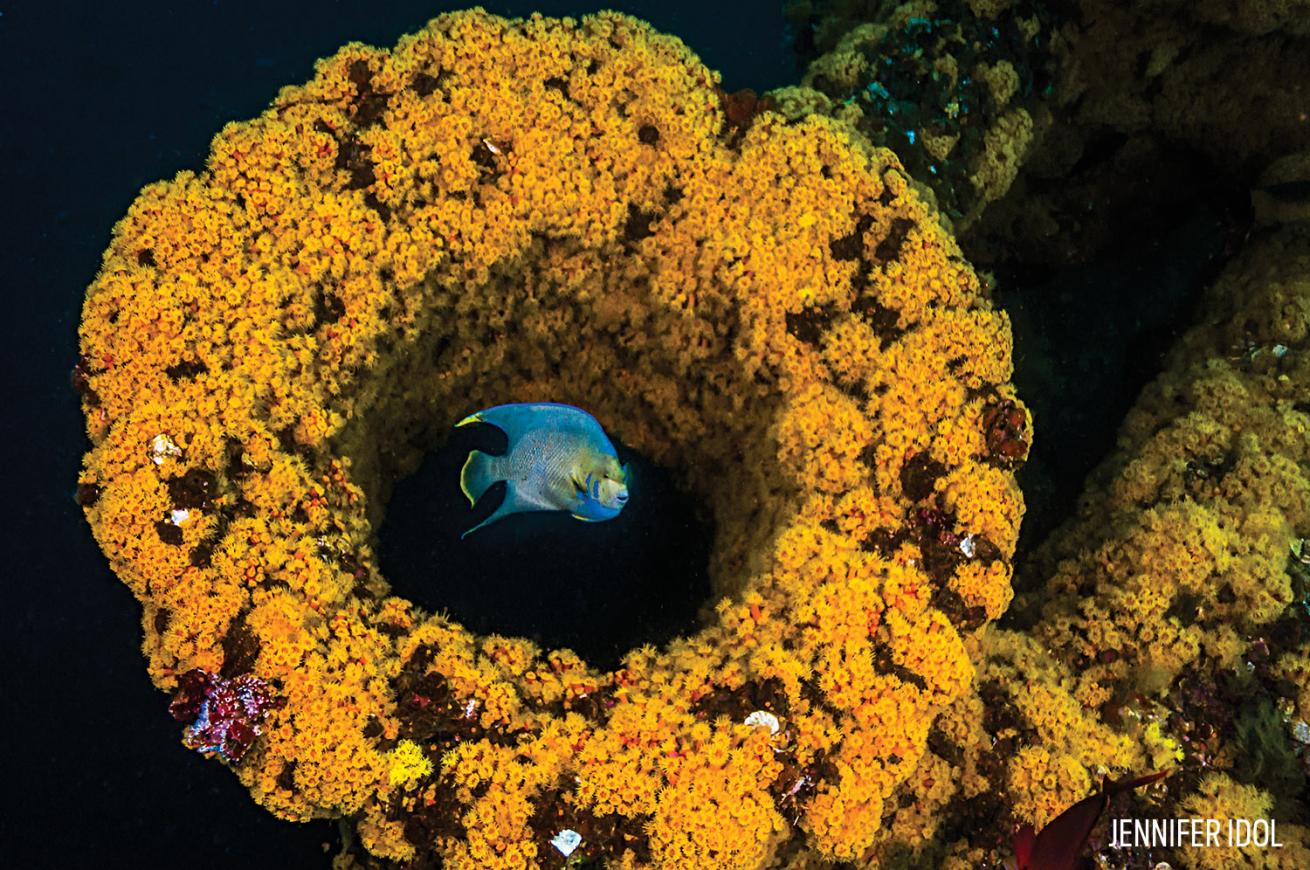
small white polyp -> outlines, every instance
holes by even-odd
[[[751,726],[764,726],[769,728],[771,734],[777,734],[780,729],[780,723],[776,716],[770,712],[761,710],[750,713],[744,720],[744,724]]]
[[[569,857],[582,841],[582,836],[575,831],[569,829],[565,829],[557,834],[550,842],[564,857]]]
[[[152,438],[150,444],[150,455],[153,462],[157,465],[162,465],[166,459],[179,457],[182,451],[168,435],[160,433]]]

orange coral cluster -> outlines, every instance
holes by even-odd
[[[1310,528],[1310,410],[1304,400],[1310,389],[1310,241],[1301,227],[1253,242],[1210,291],[1205,319],[1173,349],[1169,371],[1148,387],[1120,430],[1120,453],[1099,470],[1078,517],[1042,549],[1034,569],[1050,577],[1037,634],[1080,670],[1077,695],[1084,704],[1098,707],[1110,699],[1105,688],[1135,679],[1150,685],[1166,685],[1184,671],[1206,661],[1231,669],[1249,659],[1251,641],[1280,618],[1295,600],[1290,549]]]
[[[119,225],[83,309],[81,374],[91,449],[80,481],[88,519],[113,568],[143,604],[149,674],[166,691],[189,668],[257,673],[286,698],[236,772],[258,801],[286,819],[352,815],[366,851],[399,862],[439,857],[452,867],[559,866],[561,830],[581,835],[578,853],[627,865],[752,867],[803,841],[826,856],[856,856],[874,840],[886,799],[922,757],[932,720],[972,679],[964,638],[1005,608],[1022,501],[1010,471],[1026,452],[1028,419],[1010,387],[1010,329],[888,151],[869,151],[829,119],[789,124],[766,112],[744,132],[726,123],[714,76],[681,43],[623,15],[509,21],[475,11],[442,16],[389,51],[349,44],[255,120],[224,128],[204,170],[146,187]],[[522,639],[479,635],[391,595],[371,552],[388,489],[454,421],[484,405],[546,399],[585,406],[625,443],[673,469],[712,506],[718,532],[712,568],[719,602],[702,628],[662,649],[637,648],[610,674]]]
[[[1097,711],[1084,708],[1069,692],[1070,671],[1032,638],[1021,633],[992,628],[970,640],[970,653],[978,669],[976,683],[936,720],[929,734],[928,748],[915,771],[900,785],[885,823],[859,865],[872,867],[927,866],[959,869],[995,866],[1012,857],[1010,835],[1016,823],[1029,822],[1038,828],[1087,795],[1109,770],[1131,770],[1143,763],[1140,750],[1132,740],[1101,721]]]
[[[1282,849],[1237,846],[1150,852],[1108,849],[1109,866],[1148,866],[1164,857],[1174,866],[1217,868],[1249,866],[1298,867],[1310,865],[1310,829],[1297,802],[1310,712],[1310,620],[1307,616],[1310,541],[1310,283],[1310,232],[1302,225],[1254,239],[1208,292],[1198,324],[1181,339],[1160,378],[1146,389],[1120,431],[1120,449],[1093,476],[1077,517],[1051,537],[1027,566],[1031,594],[1020,599],[1015,620],[1026,632],[989,629],[968,641],[978,681],[934,723],[920,767],[898,787],[897,808],[864,857],[868,866],[922,865],[972,868],[1010,856],[1009,832],[1018,821],[1040,826],[1093,790],[1102,777],[1172,768],[1175,774],[1121,806],[1117,816],[1275,819]],[[1282,758],[1293,770],[1271,771],[1271,759]]]

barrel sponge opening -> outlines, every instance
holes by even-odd
[[[235,771],[259,802],[286,819],[353,816],[362,848],[378,857],[481,867],[563,864],[561,831],[582,835],[574,853],[631,866],[756,866],[787,848],[853,857],[873,840],[887,795],[917,764],[933,719],[972,679],[963,639],[1005,609],[1022,500],[1012,477],[1030,442],[1030,419],[1010,388],[1010,327],[888,151],[870,149],[834,120],[726,117],[716,78],[677,40],[623,15],[511,21],[474,11],[441,16],[388,51],[350,43],[253,121],[230,124],[216,137],[205,169],[146,187],[120,223],[84,305],[79,373],[90,440],[80,487],[90,524],[112,567],[142,603],[150,677],[165,691],[192,668],[263,679],[281,698]],[[661,649],[633,649],[614,673],[516,637],[480,636],[391,594],[372,551],[390,487],[467,412],[502,402],[544,400],[585,406],[626,444],[678,473],[714,515],[714,598],[696,632]]]

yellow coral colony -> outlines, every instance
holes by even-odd
[[[1310,417],[1305,401],[1310,381],[1310,357],[1298,351],[1310,337],[1310,235],[1300,226],[1254,239],[1207,293],[1203,320],[1186,334],[1171,353],[1169,368],[1144,391],[1120,431],[1120,450],[1094,476],[1078,516],[1039,550],[1034,568],[1049,578],[1035,635],[1079,671],[1077,695],[1084,704],[1097,708],[1110,700],[1109,687],[1136,681],[1141,689],[1168,684],[1181,673],[1209,663],[1235,669],[1251,658],[1249,645],[1294,603],[1289,548],[1310,525]]]
[[[1009,327],[887,151],[868,151],[834,121],[759,115],[746,132],[726,124],[715,77],[678,41],[623,15],[508,21],[475,11],[442,16],[389,52],[351,43],[254,121],[231,124],[216,137],[205,169],[146,187],[119,225],[86,300],[81,331],[89,452],[81,480],[91,526],[112,567],[142,603],[150,676],[164,691],[188,668],[252,670],[287,699],[235,771],[259,802],[286,819],[353,816],[364,849],[394,860],[439,857],[453,867],[559,866],[561,830],[582,835],[576,855],[603,856],[624,866],[755,867],[787,848],[852,857],[873,842],[888,794],[919,762],[932,720],[972,679],[964,639],[1009,603],[1010,560],[1023,504],[1010,472],[1026,451],[1028,417],[1011,392]],[[545,399],[587,406],[625,443],[673,469],[714,508],[716,605],[702,628],[661,650],[635,649],[612,674],[518,638],[479,636],[390,594],[370,548],[390,484],[469,407]]]
[[[1182,867],[1310,867],[1310,830],[1273,806],[1276,795],[1241,781],[1258,763],[1231,721],[1261,696],[1277,699],[1277,727],[1290,730],[1310,719],[1310,654],[1289,561],[1300,560],[1310,519],[1310,354],[1310,234],[1305,226],[1288,226],[1253,238],[1207,293],[1197,324],[1181,338],[1161,376],[1145,389],[1121,430],[1119,449],[1092,478],[1078,515],[1048,539],[1028,565],[1034,573],[1027,634],[991,628],[966,642],[978,672],[974,691],[966,692],[933,724],[920,766],[898,786],[896,815],[886,820],[865,858],[871,866],[892,865],[909,853],[921,867],[972,868],[1009,854],[1008,832],[1016,821],[1041,826],[1093,789],[1102,777],[1174,768],[1176,774],[1141,797],[1153,815],[1228,819],[1275,818],[1282,849],[1201,848],[1152,853]],[[1250,682],[1235,698],[1220,688],[1236,674]]]

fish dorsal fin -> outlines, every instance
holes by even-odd
[[[480,411],[461,420],[456,426],[462,426],[475,422],[489,423],[503,430],[509,438],[510,450],[528,431],[545,426],[555,430],[576,431],[604,437],[600,424],[588,413],[573,406],[557,403],[523,403],[502,405]]]

